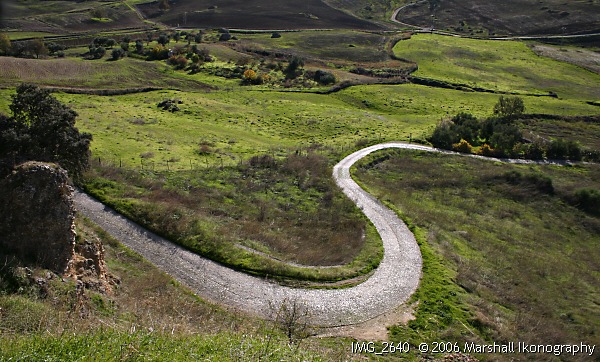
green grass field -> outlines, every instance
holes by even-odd
[[[495,91],[545,95],[553,91],[561,98],[582,102],[597,100],[600,96],[600,75],[569,64],[536,55],[525,43],[517,41],[500,41],[480,40],[434,35],[418,34],[407,40],[398,42],[394,49],[395,55],[418,63],[419,69],[414,75],[455,83],[466,84],[473,87],[480,87]]]
[[[215,75],[250,56],[241,49],[245,42],[259,48],[303,53],[315,58],[332,57],[309,66],[342,72],[348,64],[375,66],[382,62],[385,42],[375,34],[341,31],[285,33],[277,40],[266,34],[239,34],[240,44],[232,47],[218,43],[204,43],[216,60],[194,75],[176,71],[161,62],[149,62],[131,57],[117,61],[76,59],[85,49],[69,49],[66,59],[26,59],[0,58],[0,112],[7,113],[13,86],[24,80],[47,86],[93,89],[121,89],[151,86],[165,89],[150,92],[115,96],[55,93],[56,97],[78,113],[77,127],[93,134],[92,151],[94,171],[88,175],[88,188],[129,216],[176,239],[227,234],[231,248],[198,251],[208,254],[217,250],[228,264],[253,272],[265,259],[250,257],[237,244],[288,261],[310,264],[313,250],[328,257],[338,252],[339,244],[324,243],[311,251],[307,230],[328,239],[328,219],[319,208],[328,198],[328,189],[302,186],[315,175],[285,177],[254,169],[251,179],[242,179],[252,156],[267,155],[282,163],[297,151],[304,155],[310,149],[327,162],[327,178],[331,165],[353,150],[377,141],[425,140],[437,123],[463,111],[484,119],[491,114],[499,94],[461,91],[413,84],[355,86],[330,94],[317,94],[326,88],[284,87],[280,85],[240,86],[240,80]],[[598,218],[573,207],[574,192],[580,187],[598,188],[599,171],[595,165],[564,167],[512,166],[398,151],[390,153],[392,158],[370,169],[359,168],[355,176],[385,202],[396,207],[416,233],[424,256],[424,277],[414,301],[418,301],[417,319],[406,327],[392,327],[393,340],[511,341],[512,336],[535,342],[543,334],[556,344],[579,338],[590,343],[597,342],[598,310],[595,298],[598,285]],[[395,55],[418,63],[417,76],[522,95],[527,113],[571,116],[598,115],[598,107],[586,102],[600,100],[600,76],[579,67],[537,56],[524,43],[474,40],[430,35],[416,35],[395,45]],[[540,119],[522,123],[525,130],[547,138],[568,137],[597,150],[600,140],[596,122]],[[146,346],[138,334],[120,334],[111,330],[90,335],[111,345],[130,343],[137,350]],[[361,259],[361,270],[381,249],[377,247],[347,254],[340,260],[318,260],[321,266]],[[340,274],[315,277],[315,268],[301,273],[292,268],[281,274],[320,281],[361,274],[351,265]],[[31,349],[41,356],[59,343],[54,337],[35,336]],[[25,338],[15,335],[4,337],[13,347],[9,356],[18,357],[26,353]],[[554,194],[541,192],[532,181],[539,173],[552,179]],[[186,346],[198,351],[221,337],[192,339]],[[155,344],[175,349],[184,341],[158,335]],[[264,347],[264,339],[248,341],[233,332],[222,339]],[[156,106],[166,99],[180,100],[179,111],[171,113]],[[67,342],[78,356],[89,350],[75,337]],[[293,239],[304,238],[306,254],[293,255]],[[288,207],[294,207],[295,221],[284,219]],[[345,59],[348,63],[334,70],[333,60]],[[191,354],[173,352],[178,359],[195,358]],[[288,355],[275,353],[273,358],[286,359]],[[249,63],[261,61],[256,55]],[[556,91],[558,98],[546,96]]]
[[[427,269],[437,265],[439,274],[448,276],[447,281],[438,281],[438,286],[425,284],[416,295],[421,304],[417,309],[417,319],[406,327],[392,329],[392,335],[400,342],[408,337],[436,340],[442,338],[463,343],[480,335],[487,341],[505,342],[516,340],[550,343],[567,343],[574,340],[595,344],[600,342],[595,332],[600,326],[600,310],[596,301],[600,282],[598,278],[598,250],[600,219],[577,208],[572,198],[578,188],[600,188],[600,168],[596,165],[580,165],[571,167],[511,165],[483,161],[469,158],[400,150],[387,152],[389,159],[369,164],[370,158],[360,162],[354,172],[355,177],[380,199],[392,204],[422,232],[423,241],[434,253],[433,261],[425,259],[425,281],[428,277]],[[541,186],[541,179],[551,179],[553,191]],[[445,306],[431,306],[432,298],[441,298]],[[452,291],[455,287],[453,297],[443,297],[444,290]],[[375,153],[371,159],[382,156]]]

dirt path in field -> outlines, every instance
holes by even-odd
[[[338,326],[364,322],[394,309],[406,301],[417,288],[421,274],[422,261],[420,251],[413,235],[395,213],[362,189],[351,179],[349,169],[357,161],[368,154],[382,148],[401,146],[409,148],[415,145],[389,144],[369,147],[349,155],[334,167],[333,177],[342,189],[363,211],[376,227],[383,240],[385,251],[383,260],[375,272],[368,280],[354,287],[334,290],[314,289],[300,289],[282,286],[266,280],[235,271],[186,250],[142,228],[83,193],[76,191],[75,200],[78,210],[124,244],[191,289],[200,296],[209,300],[267,317],[272,316],[273,310],[286,301],[294,301],[305,307],[313,324],[324,326]]]
[[[333,177],[340,188],[364,213],[372,222],[381,236],[385,250],[383,260],[372,276],[362,283],[351,288],[339,289],[305,289],[282,286],[264,279],[238,272],[188,251],[177,245],[154,234],[123,217],[82,192],[75,192],[75,202],[78,210],[114,237],[189,288],[198,295],[208,300],[266,317],[272,317],[275,310],[285,302],[295,302],[304,307],[310,313],[310,322],[314,325],[331,327],[357,324],[395,313],[402,304],[406,302],[418,286],[421,275],[422,261],[420,250],[413,235],[396,214],[356,184],[350,176],[350,166],[370,153],[387,148],[396,148],[456,154],[456,152],[440,150],[425,146],[398,142],[374,145],[355,152],[342,160],[333,168]],[[558,162],[499,159],[468,155],[477,158],[499,162],[539,164],[562,164]]]

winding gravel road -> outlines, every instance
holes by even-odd
[[[76,191],[74,198],[78,210],[114,237],[202,297],[215,302],[267,317],[272,316],[273,306],[279,306],[285,301],[295,301],[306,307],[310,314],[310,324],[324,326],[338,326],[358,323],[369,320],[393,309],[406,301],[418,286],[421,274],[422,262],[420,250],[413,235],[395,213],[383,205],[376,199],[358,186],[351,178],[349,170],[354,163],[374,151],[386,148],[402,148],[435,151],[431,148],[403,143],[386,143],[365,148],[346,157],[334,167],[333,177],[343,191],[365,214],[373,223],[381,236],[385,250],[383,260],[372,276],[364,282],[351,288],[331,290],[319,289],[304,289],[282,286],[257,277],[238,272],[195,254],[135,224],[82,192]]]

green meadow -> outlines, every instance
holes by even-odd
[[[435,341],[441,338],[461,343],[481,337],[488,341],[504,342],[519,340],[532,342],[557,343],[574,340],[597,344],[600,312],[596,301],[598,286],[598,248],[600,224],[597,212],[583,209],[576,196],[581,189],[600,189],[599,178],[600,169],[597,164],[566,166],[511,165],[462,157],[402,150],[390,150],[377,153],[359,163],[354,170],[354,175],[367,190],[396,209],[416,232],[424,253],[424,275],[422,284],[414,299],[424,303],[417,308],[416,319],[404,327],[392,328],[393,340]]]
[[[214,61],[201,64],[195,74],[173,69],[163,61],[146,61],[141,54],[114,61],[81,59],[87,47],[67,49],[65,58],[27,59],[0,57],[0,112],[7,113],[15,85],[24,81],[57,89],[53,95],[78,113],[78,129],[92,134],[92,163],[83,185],[84,189],[133,220],[190,249],[239,270],[298,286],[339,288],[359,283],[377,266],[382,256],[381,241],[371,225],[331,181],[332,166],[351,151],[379,142],[408,140],[424,143],[438,123],[464,111],[482,119],[489,116],[501,93],[518,94],[524,101],[525,113],[561,116],[598,116],[600,93],[600,75],[571,64],[536,55],[525,42],[481,40],[422,34],[398,41],[392,50],[397,59],[389,57],[390,45],[402,35],[340,30],[284,32],[276,39],[269,33],[233,33],[239,40],[219,43],[217,31],[207,32],[198,47],[207,49]],[[415,234],[425,260],[421,285],[412,299],[415,320],[390,328],[390,338],[397,342],[408,341],[416,347],[422,341],[522,341],[560,343],[575,340],[597,343],[598,317],[598,216],[582,207],[583,196],[595,197],[600,175],[596,165],[546,166],[518,166],[406,151],[385,151],[360,162],[353,171],[354,179],[400,214]],[[91,314],[83,328],[66,325],[77,309],[58,309],[48,300],[25,301],[23,295],[0,295],[0,318],[10,314],[8,333],[0,336],[7,358],[151,359],[166,351],[176,360],[203,359],[212,360],[349,360],[348,348],[328,347],[329,340],[308,339],[307,350],[286,343],[286,337],[267,321],[258,327],[242,322],[243,317],[203,303],[93,227],[79,220],[83,234],[106,240],[109,268],[123,279],[123,286],[113,299],[90,294],[85,301]],[[539,117],[517,122],[526,135],[573,139],[590,149],[598,149],[600,130],[593,117]],[[339,83],[350,78],[358,84],[333,92],[313,81],[286,82],[281,71],[288,60],[276,53],[306,57],[306,70],[323,69],[336,75]],[[413,62],[419,66],[413,76],[487,91],[476,92],[413,84],[371,84],[390,80],[351,73],[355,67],[375,69],[408,67]],[[240,66],[282,77],[260,85],[242,85],[241,79],[230,76]],[[73,305],[72,295],[52,283],[51,289],[61,306]],[[119,95],[100,95],[112,91],[130,91],[148,87],[156,90]],[[179,110],[172,112],[157,105],[171,99]],[[89,340],[102,340],[102,348],[93,353]],[[409,360],[433,356],[410,354]],[[139,305],[138,294],[149,301]],[[373,8],[385,7],[378,0]]]
[[[546,95],[553,91],[560,98],[575,100],[582,102],[597,100],[600,96],[600,75],[577,66],[536,55],[525,42],[482,40],[425,34],[417,34],[406,40],[398,42],[394,48],[395,55],[418,63],[419,69],[415,75],[453,83],[458,83],[490,90],[510,93]]]

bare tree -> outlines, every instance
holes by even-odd
[[[272,308],[275,310],[274,321],[277,327],[286,334],[287,337],[290,344],[298,343],[302,340],[310,336],[311,333],[309,323],[310,312],[305,304],[295,299],[292,300],[287,298],[280,303],[282,304],[276,308]]]

